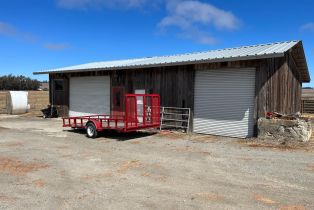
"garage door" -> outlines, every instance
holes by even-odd
[[[80,116],[96,114],[110,114],[110,76],[98,76],[96,77],[70,77],[70,103],[69,116]]]
[[[223,70],[196,71],[195,86],[194,115],[194,132],[199,133],[218,135],[244,138],[253,136],[254,122],[253,118],[254,110],[255,82],[255,69],[226,69]]]

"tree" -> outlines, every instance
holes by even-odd
[[[15,76],[11,74],[9,75],[1,76],[0,79],[0,90],[38,90],[38,89],[40,86],[40,82],[37,80],[26,77],[21,75]]]

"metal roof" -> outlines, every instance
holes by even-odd
[[[200,63],[213,62],[236,61],[241,60],[260,59],[274,57],[280,57],[284,56],[284,53],[299,43],[301,41],[289,41],[285,42],[280,42],[247,46],[208,51],[182,54],[165,56],[147,57],[143,58],[122,60],[95,62],[78,65],[71,66],[36,72],[34,74],[60,73],[67,72],[77,72],[99,70],[106,70],[129,69],[142,68],[162,66],[177,65]]]

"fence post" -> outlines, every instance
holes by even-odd
[[[190,133],[190,108],[188,108],[188,115],[187,128],[187,133]]]
[[[162,128],[163,117],[164,113],[164,107],[162,107],[162,110],[160,124],[160,132]]]

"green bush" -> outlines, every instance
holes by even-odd
[[[22,76],[23,75],[15,76],[10,74],[10,75],[1,76],[0,79],[0,90],[38,90],[39,86],[40,88],[40,83],[38,80],[32,79],[28,77]]]

